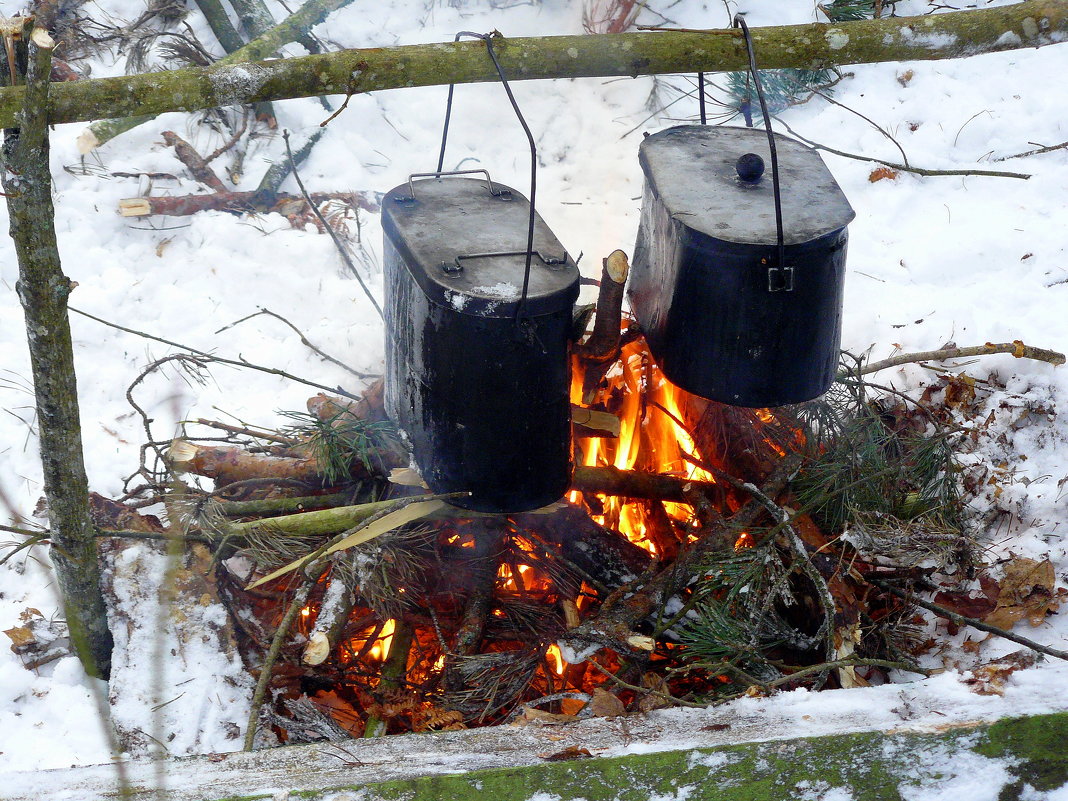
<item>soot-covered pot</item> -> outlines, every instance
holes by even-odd
[[[580,284],[577,266],[539,216],[536,220],[529,286],[521,311],[529,206],[525,196],[488,178],[481,180],[464,177],[437,177],[405,183],[389,192],[382,203],[385,237],[386,409],[410,438],[416,463],[426,483],[435,492],[471,491],[473,496],[455,503],[479,511],[514,512],[537,508],[560,498],[570,483],[572,468],[569,390],[569,339],[573,308]]]
[[[638,154],[645,178],[641,220],[633,259],[629,298],[656,360],[670,381],[691,393],[732,405],[762,407],[800,402],[823,394],[834,378],[838,361],[848,223],[855,213],[816,151],[776,133],[785,261],[779,264],[770,154],[766,131],[749,128],[687,125],[672,128],[646,137]]]

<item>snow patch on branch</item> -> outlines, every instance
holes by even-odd
[[[269,76],[269,72],[261,67],[250,64],[223,67],[211,73],[210,79],[219,105],[227,105],[242,104],[248,101],[266,82]]]

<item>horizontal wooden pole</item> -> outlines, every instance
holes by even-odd
[[[482,40],[347,50],[327,54],[53,84],[49,97],[49,122],[53,124],[216,107],[330,94],[360,93],[409,87],[499,81]],[[1043,46],[1068,40],[1068,0],[1031,0],[1016,5],[917,17],[886,18],[837,24],[812,24],[752,29],[754,44],[761,68],[816,68],[859,63],[957,58],[981,53]],[[511,80],[625,76],[742,70],[746,67],[745,45],[737,30],[659,32],[496,39],[494,46],[503,69]],[[23,87],[0,88],[0,127],[12,127],[23,97]]]

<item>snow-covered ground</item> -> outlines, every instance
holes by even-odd
[[[826,161],[858,214],[850,229],[843,348],[881,358],[895,353],[1016,340],[1064,352],[1068,347],[1068,149],[994,164],[997,158],[1068,140],[1063,77],[1068,69],[1068,44],[950,61],[852,66],[834,99],[886,128],[917,167],[1006,169],[1031,174],[1031,179],[900,176],[872,183],[872,164],[825,154]],[[71,305],[99,317],[199,349],[268,365],[328,386],[361,387],[351,374],[313,354],[281,321],[264,315],[218,331],[264,307],[287,318],[318,346],[363,372],[380,372],[384,353],[380,322],[325,235],[293,228],[281,216],[239,217],[217,211],[179,218],[123,219],[115,211],[122,197],[197,192],[197,186],[159,134],[172,129],[207,153],[222,140],[186,115],[171,114],[138,128],[83,159],[74,145],[83,124],[58,126],[52,136],[58,233],[65,272],[78,284]],[[612,249],[633,250],[643,177],[635,155],[642,134],[697,115],[696,102],[683,99],[662,115],[652,113],[677,95],[641,78],[540,81],[513,84],[540,147],[538,210],[588,275]],[[1060,586],[1068,569],[1064,537],[1068,529],[1068,419],[1057,414],[1068,397],[1068,369],[1006,356],[985,357],[966,368],[977,379],[997,374],[1006,389],[979,389],[995,430],[969,458],[1001,476],[976,503],[1007,510],[987,539],[989,560],[1012,554],[1053,560]],[[386,190],[435,165],[446,89],[403,89],[354,97],[300,171],[311,191]],[[171,754],[235,749],[234,726],[244,720],[249,687],[237,664],[208,649],[190,650],[172,675],[151,679],[152,639],[131,631],[120,674],[129,685],[109,708],[126,726],[163,727]],[[108,762],[110,755],[88,682],[71,656],[28,671],[15,653],[0,647],[0,772]],[[126,402],[125,391],[148,363],[173,349],[72,315],[89,486],[109,498],[122,495],[122,479],[136,470],[143,423]],[[508,7],[492,0],[389,0],[343,8],[316,32],[345,48],[451,40],[456,30],[500,31],[509,36],[581,33],[582,5],[578,0],[547,0]],[[173,369],[151,375],[134,391],[159,440],[173,436],[182,421],[206,416],[274,427],[279,409],[301,409],[313,389],[263,373],[213,366],[205,385],[192,384]],[[14,290],[18,267],[7,243],[0,248],[0,489],[6,501],[0,517],[30,516],[42,490],[22,314]],[[525,141],[499,85],[458,86],[446,167],[487,167],[495,179],[524,191],[529,161]],[[843,151],[901,161],[896,145],[860,116],[817,98],[782,117],[798,134]],[[55,618],[57,601],[43,548],[24,551],[0,568],[0,630],[21,626],[28,607]],[[819,20],[812,0],[742,1],[751,26]],[[1068,693],[1037,692],[1029,704],[1018,689],[983,701],[985,716],[1068,708]],[[722,4],[650,3],[676,26],[721,27],[729,22]],[[276,103],[280,123],[300,145],[327,115],[317,100]],[[381,229],[376,215],[360,214],[365,276],[380,290]],[[265,168],[284,152],[280,137],[261,139],[246,159],[239,189],[254,189]],[[891,713],[888,693],[853,689],[850,704],[881,726]],[[1010,689],[1064,683],[1064,671],[1045,662],[1008,678]],[[933,373],[915,366],[880,374],[882,382],[910,390],[933,380]],[[1023,634],[1064,649],[1068,625],[1055,615]],[[976,655],[957,653],[954,671],[1016,649],[992,640]],[[87,7],[93,15],[135,16],[127,0],[98,0]],[[899,15],[929,11],[926,1],[902,0]],[[213,41],[196,12],[188,20],[204,41]],[[121,66],[98,62],[93,75],[121,73]],[[145,710],[167,702],[160,725]],[[930,682],[963,682],[967,673],[955,672]],[[0,0],[0,13],[17,12],[13,0]],[[690,76],[665,80],[690,87]]]

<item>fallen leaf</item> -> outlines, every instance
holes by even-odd
[[[962,592],[940,591],[934,597],[934,603],[945,607],[958,614],[975,619],[984,620],[986,616],[993,612],[996,607],[996,602],[985,596],[975,596]]]
[[[869,174],[869,181],[873,183],[886,179],[895,180],[899,175],[898,171],[888,167],[883,166],[875,169]]]
[[[520,714],[512,721],[512,725],[523,726],[535,723],[545,725],[561,725],[575,721],[577,719],[575,715],[569,715],[550,713],[533,707],[525,706]]]
[[[1032,626],[1042,625],[1047,615],[1058,609],[1066,593],[1064,589],[1054,591],[1055,575],[1052,563],[1047,559],[1040,562],[1029,558],[1016,558],[1004,566],[996,608],[983,619],[988,624],[1007,630],[1025,617]]]
[[[18,653],[28,649],[36,644],[36,639],[30,627],[26,626],[22,626],[4,630],[4,633],[12,640],[11,650]]]
[[[549,755],[539,754],[538,756],[547,761],[565,761],[579,759],[592,758],[593,754],[588,749],[578,746],[570,746],[560,751]]]
[[[945,404],[952,409],[956,409],[970,405],[975,399],[976,395],[974,378],[962,374],[948,377],[945,392]]]
[[[652,691],[641,696],[638,702],[638,711],[647,712],[659,708],[670,707],[671,703],[668,697],[670,693],[668,686],[663,677],[656,673],[651,671],[644,674],[641,681],[641,687]]]
[[[1006,682],[1011,674],[1020,669],[1032,666],[1036,660],[1036,656],[1033,652],[1026,650],[1021,650],[1005,656],[995,661],[978,667],[972,670],[972,677],[965,680],[965,684],[969,685],[974,692],[981,695],[1003,695]]]
[[[903,87],[907,87],[913,78],[915,73],[912,69],[909,69],[904,72],[897,75],[897,82]]]
[[[624,703],[614,695],[599,687],[592,690],[592,697],[588,706],[589,714],[595,717],[616,717],[625,714],[626,710]]]

